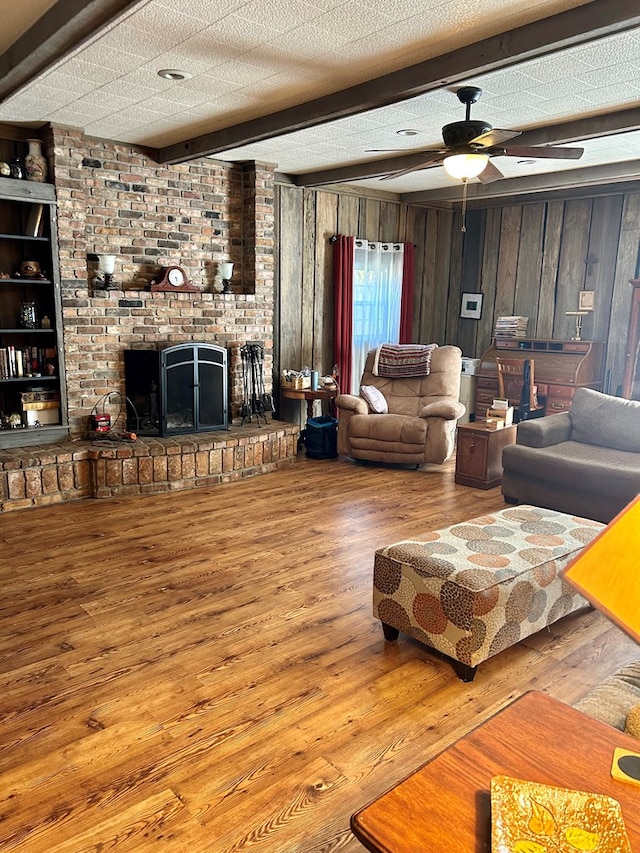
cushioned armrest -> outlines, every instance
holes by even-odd
[[[572,423],[570,413],[564,412],[542,418],[522,421],[518,424],[515,443],[531,447],[540,448],[549,446],[570,440]]]
[[[450,421],[458,418],[465,414],[466,409],[464,404],[454,400],[442,398],[442,399],[433,401],[425,405],[418,415],[423,418],[432,417],[440,417]]]
[[[336,407],[351,411],[356,414],[369,414],[369,408],[366,402],[361,398],[357,396],[348,394],[339,394],[335,399]]]

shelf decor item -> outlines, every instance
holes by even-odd
[[[47,173],[47,162],[42,153],[42,144],[40,139],[27,139],[29,149],[24,161],[27,180],[41,183],[46,181]]]
[[[25,176],[25,167],[22,158],[16,155],[11,159],[10,164],[10,177],[16,179],[23,179]]]
[[[37,314],[35,302],[23,302],[20,314],[20,325],[22,328],[33,329],[37,327]]]

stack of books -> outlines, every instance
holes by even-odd
[[[506,337],[525,338],[527,333],[528,317],[522,316],[499,316],[496,320],[494,331],[494,337]]]

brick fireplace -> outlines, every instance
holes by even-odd
[[[274,293],[273,278],[274,166],[262,164],[228,164],[206,159],[173,166],[158,165],[142,149],[87,138],[80,132],[53,127],[48,148],[58,198],[58,230],[70,436],[85,436],[91,410],[99,399],[113,391],[124,392],[124,350],[199,341],[228,348],[230,412],[231,422],[237,421],[242,401],[241,345],[255,340],[265,344],[265,385],[272,385]],[[149,292],[148,285],[161,266],[180,265],[201,292]],[[90,259],[95,252],[117,255],[114,279],[122,290],[100,291],[91,286],[95,265]],[[222,293],[217,264],[228,259],[234,263],[233,293]]]
[[[264,348],[265,388],[272,391],[274,298],[274,166],[256,163],[229,164],[207,159],[167,167],[152,160],[144,149],[87,138],[80,131],[54,127],[45,146],[57,192],[58,235],[70,444],[0,453],[0,509],[18,508],[91,495],[95,497],[190,487],[254,473],[294,460],[298,426],[277,423],[261,430],[239,425],[243,395],[241,346],[258,340]],[[117,391],[124,395],[124,350],[153,348],[196,341],[213,344],[227,349],[230,433],[196,441],[159,439],[132,447],[102,448],[96,457],[86,439],[91,412],[97,403]],[[199,292],[151,292],[147,287],[162,266],[180,265]],[[96,266],[92,256],[101,252],[116,255],[114,279],[120,290],[98,290],[92,285]],[[222,293],[218,265],[225,260],[235,264],[231,293]]]

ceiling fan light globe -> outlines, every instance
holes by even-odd
[[[452,177],[459,180],[467,180],[470,178],[477,177],[485,168],[489,160],[489,156],[485,154],[478,154],[468,153],[449,156],[444,159],[443,165],[448,174]]]

